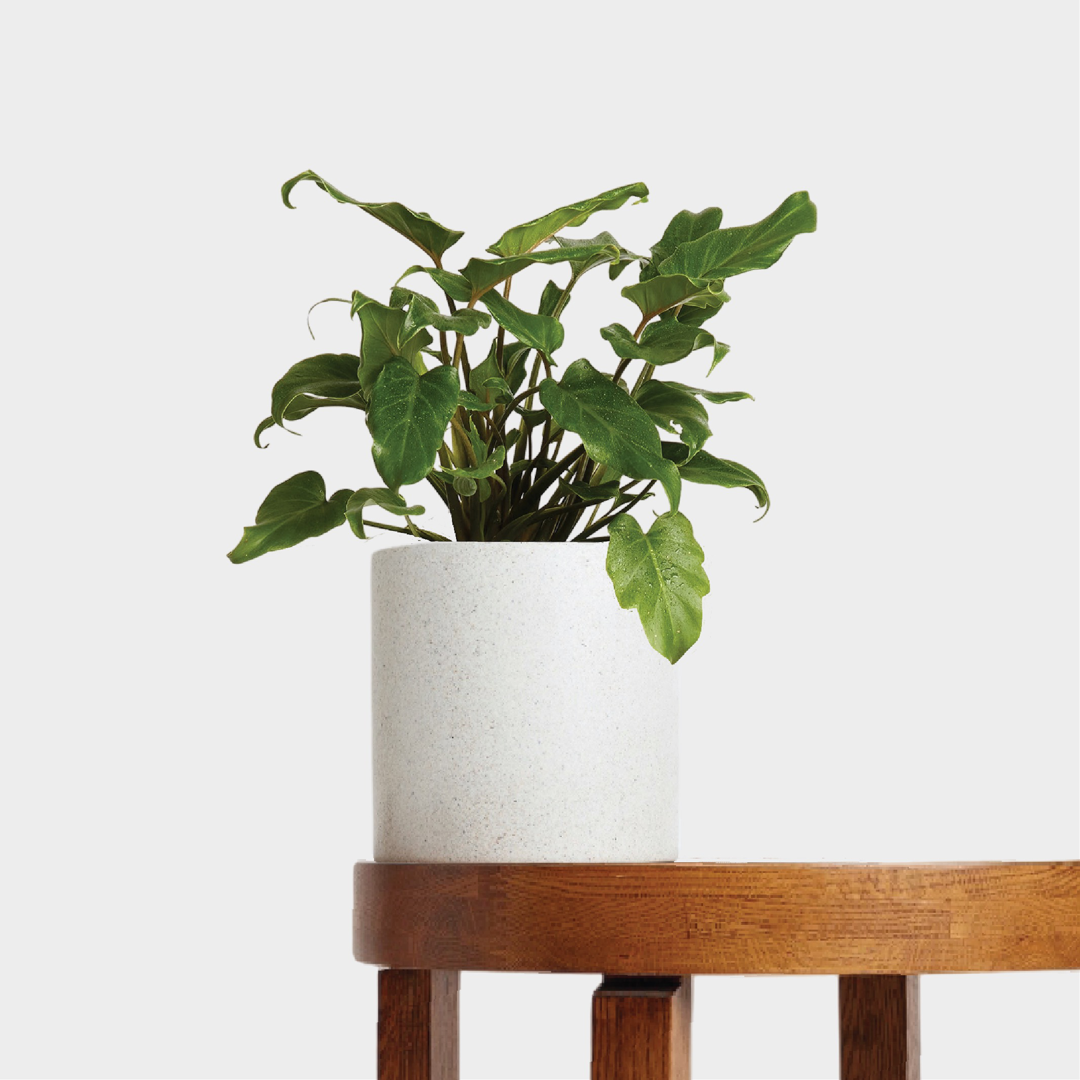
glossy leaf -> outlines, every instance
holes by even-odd
[[[497,322],[516,337],[519,342],[542,352],[548,357],[563,344],[564,332],[562,324],[553,317],[525,312],[496,292],[489,292],[481,299]]]
[[[708,421],[708,412],[697,397],[675,384],[653,379],[645,382],[635,398],[660,428],[678,434],[681,440],[688,448],[691,456],[697,453],[712,434]]]
[[[695,350],[716,344],[711,333],[673,321],[656,321],[647,326],[636,343],[630,331],[620,323],[612,324],[600,330],[601,336],[610,343],[616,354],[621,358],[642,359],[651,364],[659,366],[679,361]]]
[[[432,267],[413,265],[406,270],[398,279],[396,284],[416,273],[425,273],[453,300],[463,303],[469,303],[472,293],[471,288],[467,280],[459,274]]]
[[[449,316],[440,312],[435,302],[422,294],[412,292],[402,330],[402,337],[407,339],[419,329],[429,326],[440,332],[457,333],[467,336],[475,334],[479,329],[486,328],[490,325],[491,317],[487,312],[473,309],[461,309]]]
[[[467,391],[460,391],[458,398],[459,407],[463,408],[469,411],[487,412],[491,410],[495,407],[496,402],[486,402],[482,400],[474,393]]]
[[[667,310],[698,298],[715,297],[722,289],[722,283],[694,280],[679,273],[651,278],[623,288],[620,294],[636,303],[645,318],[651,318]]]
[[[580,226],[596,211],[620,208],[630,197],[637,197],[638,201],[647,201],[648,189],[644,183],[635,183],[617,188],[577,203],[562,207],[540,217],[512,228],[486,250],[500,256],[512,256],[524,254],[529,252],[564,228]]]
[[[651,248],[651,260],[642,268],[641,281],[657,276],[657,266],[672,255],[678,246],[718,229],[722,221],[723,211],[718,207],[709,207],[699,213],[684,210],[676,214],[669,223],[660,241]]]
[[[294,187],[301,181],[310,180],[339,202],[357,206],[410,240],[428,254],[436,263],[440,263],[442,254],[463,236],[463,232],[445,228],[424,212],[415,212],[397,202],[376,203],[358,201],[345,194],[312,171],[308,170],[287,181],[282,188],[282,197],[286,207],[295,208],[288,199]]]
[[[324,480],[318,472],[308,471],[296,475],[273,488],[258,509],[254,525],[245,528],[241,541],[227,556],[234,563],[242,563],[266,553],[291,547],[306,539],[323,534],[345,522],[345,506],[352,492],[347,489],[337,491],[327,500]]]
[[[679,465],[680,477],[690,482],[732,488],[747,488],[757,499],[759,509],[763,509],[762,518],[770,507],[770,498],[763,482],[759,476],[748,468],[730,460],[716,458],[703,450],[688,459],[687,447],[679,443],[664,442],[663,447],[664,456]]]
[[[399,516],[418,516],[425,512],[424,507],[419,505],[409,506],[403,496],[386,488],[363,488],[354,491],[348,500],[345,509],[346,518],[354,534],[361,539],[368,538],[364,532],[363,513],[367,506],[374,505]]]
[[[355,400],[361,388],[358,373],[360,357],[350,354],[321,354],[300,361],[292,366],[273,388],[271,398],[271,415],[275,423],[284,426],[285,415],[295,400],[309,394],[319,398]]]
[[[683,514],[672,511],[657,517],[646,533],[632,516],[624,513],[609,524],[608,531],[610,535],[606,563],[620,605],[625,609],[636,608],[647,637],[653,648],[674,663],[698,640],[702,623],[702,599],[710,590],[710,583],[704,569],[704,553],[694,537],[691,524]]]
[[[373,389],[367,422],[373,439],[373,455],[378,472],[388,487],[394,491],[423,479],[431,469],[451,418],[458,407],[459,382],[457,373],[452,367],[440,366],[420,376],[406,360],[397,357],[387,360]]]
[[[555,243],[572,254],[569,262],[574,276],[579,277],[589,270],[599,265],[613,264],[619,268],[610,276],[614,279],[626,266],[642,261],[642,257],[634,254],[623,247],[609,231],[603,231],[595,237],[587,239],[566,238],[558,236],[554,237]]]
[[[660,274],[684,275],[696,279],[722,279],[752,270],[767,268],[777,261],[797,234],[812,232],[816,229],[816,208],[804,190],[791,195],[772,213],[754,225],[717,230],[680,245],[658,268]]]
[[[505,450],[504,446],[498,446],[490,456],[479,462],[477,466],[448,468],[440,470],[440,475],[451,478],[467,477],[476,480],[494,476],[503,465],[505,461]]]
[[[599,463],[609,466],[619,474],[637,479],[657,479],[664,487],[673,510],[678,508],[680,493],[678,470],[663,457],[658,434],[652,418],[627,393],[598,371],[584,358],[569,366],[559,383],[549,378],[540,383],[540,395],[543,405],[558,424],[581,437],[589,457]]]
[[[548,248],[513,257],[488,259],[471,258],[461,272],[461,276],[469,283],[471,291],[470,300],[474,301],[482,297],[486,292],[532,264],[552,264],[566,262],[574,266],[591,262],[595,265],[618,260],[620,251],[617,243],[608,244],[602,243],[583,248],[571,247],[560,247]]]
[[[404,358],[419,374],[427,369],[421,357],[422,350],[433,341],[426,329],[406,330],[407,312],[383,305],[358,292],[353,292],[352,313],[359,317],[362,328],[359,377],[362,391],[369,395],[385,364],[394,357]]]

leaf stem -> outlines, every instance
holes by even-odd
[[[647,495],[657,481],[651,480],[642,491],[637,493],[628,503],[601,518],[574,538],[575,542],[585,540],[600,529],[607,526],[611,521],[627,512]]]
[[[422,539],[439,542],[451,542],[448,538],[439,534],[418,528],[413,524],[411,529],[377,522],[365,518],[361,520],[364,526],[405,534],[410,534]]]

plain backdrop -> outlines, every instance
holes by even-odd
[[[819,232],[797,238],[777,267],[730,281],[731,303],[711,326],[733,349],[709,383],[757,398],[715,410],[713,449],[764,476],[775,508],[758,524],[748,492],[698,488],[684,496],[713,579],[701,640],[682,663],[682,858],[723,861],[1068,859],[1080,856],[1077,693],[1077,9],[1075,3],[672,3],[647,7],[552,0],[543,4],[4,4],[0,54],[3,96],[4,712],[1,752],[0,1072],[9,1077],[372,1077],[375,1057],[375,972],[350,959],[351,866],[370,855],[368,551],[344,530],[237,568],[224,559],[270,486],[303,469],[320,469],[333,489],[376,480],[359,415],[328,409],[257,451],[251,439],[277,377],[302,356],[357,348],[358,328],[338,304],[304,315],[314,301],[359,289],[379,297],[417,255],[401,237],[307,184],[285,210],[279,185],[309,167],[361,200],[399,200],[467,233],[447,262],[456,268],[513,224],[622,183],[647,181],[651,201],[592,219],[579,236],[610,228],[629,249],[647,251],[675,211],[722,205],[727,225],[755,222],[798,189],[819,205]],[[923,1075],[928,1078],[1080,1078],[1080,982],[1075,972],[924,978]],[[705,978],[696,981],[694,1069],[698,1079],[837,1076],[835,979]],[[585,1077],[589,1059],[589,996],[598,976],[464,975],[462,1075],[495,1078]],[[609,361],[597,329],[634,311],[600,272],[574,295],[562,357]],[[699,383],[708,361],[690,358],[677,377]]]

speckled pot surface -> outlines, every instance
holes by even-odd
[[[635,611],[620,609],[605,569],[606,545],[585,543],[416,543],[375,552],[372,570],[373,731],[375,858],[379,862],[659,862],[677,859],[677,689],[675,668],[649,646]]]

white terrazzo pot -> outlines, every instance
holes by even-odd
[[[663,862],[677,859],[677,687],[674,667],[648,645],[636,612],[620,609],[605,568],[605,543],[417,543],[375,552],[372,573],[373,729],[375,856],[377,862]]]

